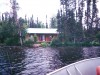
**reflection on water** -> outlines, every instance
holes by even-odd
[[[86,47],[84,48],[83,49],[83,54],[84,58],[89,58],[92,57],[90,58],[95,57],[99,57],[100,55],[100,47]]]
[[[48,48],[34,48],[36,49],[32,48],[27,49],[13,48],[6,47],[4,48],[0,48],[0,75],[46,75],[47,73],[52,71],[58,68],[63,67],[63,66],[80,60],[93,57],[97,57],[100,56],[100,48],[98,47],[83,47],[85,48],[78,47],[74,47],[60,48],[56,49],[47,47]]]
[[[59,55],[58,50],[50,48],[38,48],[34,49],[34,48],[27,49],[21,50],[23,49],[18,50],[20,49],[8,48],[0,48],[0,67],[1,65],[0,70],[0,75],[46,75],[46,73],[50,72],[58,68],[62,67],[63,64],[62,63],[59,59]]]
[[[78,61],[83,59],[87,59],[96,57],[100,57],[100,47],[68,47],[64,48],[61,48],[59,49],[60,53],[59,51],[60,57],[60,61],[61,59],[63,63],[68,64]]]
[[[65,47],[67,48],[62,48],[58,51],[61,51],[59,52],[60,54],[60,59],[61,59],[63,63],[68,64],[72,63],[78,60],[83,58],[82,52],[83,54],[83,52],[81,47]]]
[[[5,47],[5,48],[0,48],[0,75],[14,75],[22,70],[23,70],[23,67],[24,66],[23,63],[21,63],[25,56],[24,56],[24,52],[21,49],[17,49],[17,48],[16,49],[15,48],[12,49],[13,48]],[[14,49],[14,50],[13,50]]]
[[[24,65],[25,70],[24,70],[19,74],[22,75],[44,75],[48,72],[50,72],[57,68],[59,65],[59,68],[61,64],[62,65],[61,61],[57,58],[59,58],[58,55],[59,57],[57,50],[52,49],[54,50],[51,49],[51,48],[38,48],[34,49],[29,49],[25,50],[25,56],[26,56],[24,60],[21,62],[24,62],[25,66]]]

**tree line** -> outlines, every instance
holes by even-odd
[[[29,18],[31,19],[27,19],[25,15],[25,18],[20,17],[19,19],[18,17],[16,22],[15,16],[14,18],[11,13],[6,12],[4,13],[3,13],[0,19],[0,43],[1,43],[9,45],[22,45],[24,43],[26,35],[27,35],[27,30],[26,32],[27,28],[46,28],[46,27],[42,22],[38,20],[38,17],[36,21],[35,22],[33,16]]]
[[[34,20],[33,14],[28,20],[25,15],[25,18],[27,22],[28,28],[46,28],[46,25],[43,23],[42,22],[41,20],[40,22],[37,16],[37,20]]]
[[[57,28],[58,33],[59,31],[58,39],[60,43],[84,43],[82,42],[89,43],[100,43],[100,19],[98,15],[97,0],[60,0],[61,6],[61,8],[62,9],[58,10],[57,15],[56,17],[52,17],[51,19],[50,26],[52,28]],[[38,16],[36,22],[33,17],[33,14],[31,18],[27,20],[26,15],[25,18],[26,19],[20,18],[17,17],[18,2],[17,4],[16,0],[11,0],[11,5],[12,13],[6,13],[2,14],[2,18],[0,22],[0,43],[6,43],[13,42],[18,44],[19,42],[22,46],[22,44],[25,38],[26,32],[26,28],[43,28],[47,27],[47,21],[46,24],[45,26],[41,21],[38,20]],[[12,41],[13,40],[15,41]]]
[[[15,22],[14,17],[9,16],[12,14],[8,13],[4,13],[6,14],[2,14],[2,17],[0,23],[0,43],[7,45],[21,45],[25,38],[27,25],[26,26],[26,21],[22,18],[17,19],[17,23]]]
[[[98,15],[97,0],[60,0],[61,5],[61,9],[59,11],[58,9],[57,18],[57,30],[59,33],[58,38],[59,42],[65,43],[69,44],[67,43],[75,43],[73,44],[77,43],[75,44],[79,43],[92,44],[90,43],[94,44],[92,43],[99,44],[100,46],[100,19]]]

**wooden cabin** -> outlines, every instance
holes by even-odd
[[[26,40],[32,39],[35,40],[33,38],[35,34],[37,37],[37,41],[40,42],[50,42],[55,36],[56,38],[58,34],[57,29],[53,29],[41,28],[29,28],[28,27],[27,32]]]

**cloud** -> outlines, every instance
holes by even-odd
[[[29,17],[33,14],[35,18],[38,17],[39,17],[40,20],[44,21],[47,14],[48,16],[48,20],[52,15],[56,14],[58,9],[59,9],[60,5],[60,1],[58,0],[18,0],[19,6],[21,7],[19,11],[19,16],[24,16],[26,13],[28,17],[29,15]]]

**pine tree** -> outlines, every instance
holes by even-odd
[[[57,28],[57,18],[56,17],[52,17],[51,19],[50,28]]]

